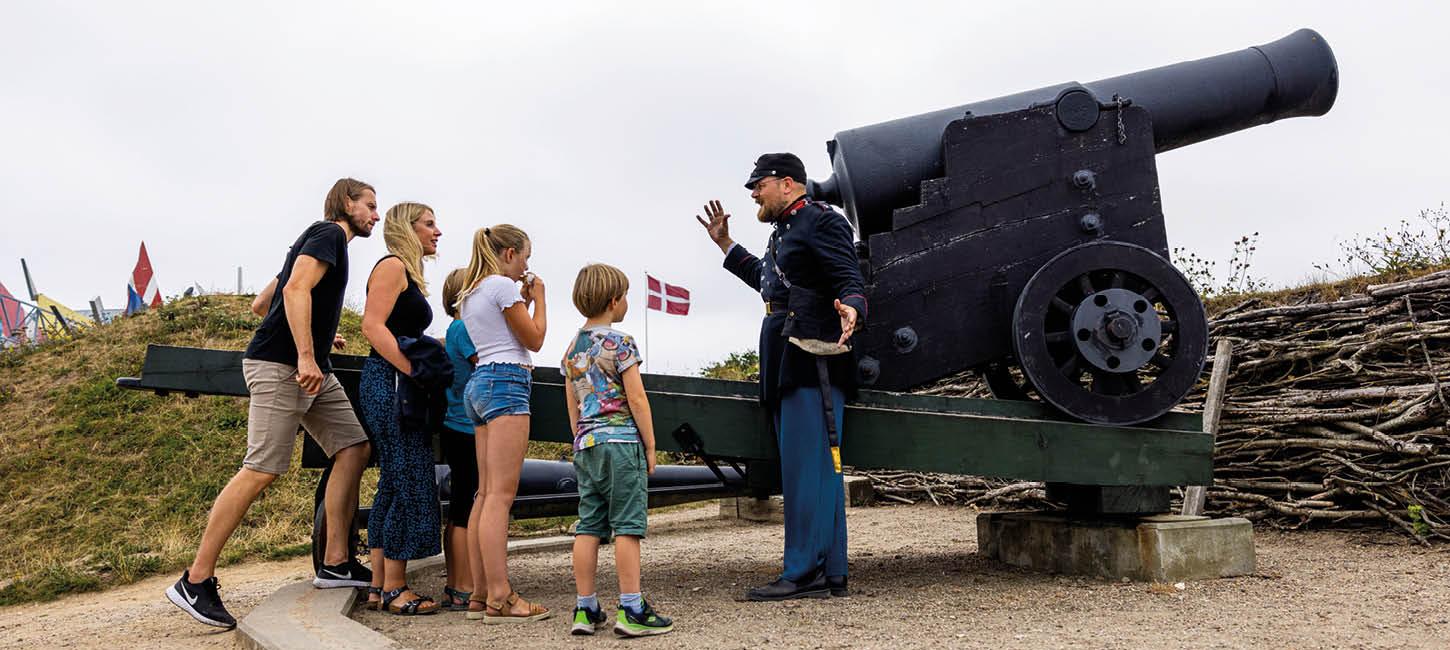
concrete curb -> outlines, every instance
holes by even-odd
[[[243,647],[264,650],[297,650],[323,647],[339,649],[373,650],[402,648],[397,642],[348,617],[356,604],[357,589],[315,589],[308,580],[284,586],[272,594],[240,621],[237,628],[239,642]],[[572,547],[573,538],[568,536],[511,540],[508,545],[510,554],[567,549]],[[443,555],[439,555],[409,563],[410,578],[420,572],[434,570],[444,562]]]

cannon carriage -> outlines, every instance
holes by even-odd
[[[840,132],[827,145],[834,172],[826,181],[808,183],[812,197],[842,206],[855,227],[871,311],[868,327],[858,338],[860,380],[873,388],[902,391],[972,368],[981,373],[996,396],[1017,399],[1036,396],[1078,419],[1127,426],[1153,420],[1177,405],[1198,380],[1206,356],[1208,330],[1203,307],[1194,289],[1171,264],[1155,160],[1158,153],[1281,119],[1325,114],[1336,100],[1338,73],[1333,53],[1320,35],[1305,28],[1267,45],[1084,84],[1069,83]]]

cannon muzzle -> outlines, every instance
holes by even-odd
[[[1323,115],[1333,106],[1338,90],[1338,70],[1334,55],[1324,38],[1311,29],[1302,29],[1271,43],[1194,61],[1184,62],[1084,84],[1072,82],[843,131],[827,144],[834,175],[825,181],[808,184],[813,197],[842,206],[862,237],[890,230],[893,210],[918,203],[921,181],[942,176],[942,133],[949,123],[966,115],[985,116],[1053,103],[1076,90],[1087,91],[1091,98],[1079,96],[1079,104],[1109,104],[1117,96],[1146,109],[1151,116],[1155,151],[1161,152],[1285,118]]]

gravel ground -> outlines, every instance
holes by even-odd
[[[1409,546],[1403,538],[1383,533],[1257,531],[1258,571],[1254,576],[1184,584],[1184,588],[1032,573],[1007,567],[975,555],[975,511],[958,507],[899,506],[849,509],[852,598],[753,604],[739,601],[746,587],[771,580],[778,569],[782,538],[781,526],[714,519],[712,507],[652,519],[652,536],[644,542],[645,594],[662,614],[675,617],[677,630],[668,636],[637,640],[567,636],[573,593],[568,552],[546,552],[511,559],[516,589],[559,612],[551,621],[515,626],[487,626],[452,612],[413,619],[360,610],[357,619],[410,647],[563,647],[641,645],[663,648],[851,647],[1128,648],[1450,648],[1450,551]],[[612,559],[606,546],[600,567],[600,598],[611,606],[617,596]],[[441,593],[442,576],[430,575],[414,582],[424,593]]]
[[[0,648],[63,648],[109,650],[120,648],[237,648],[237,633],[199,624],[165,598],[164,592],[180,574],[167,574],[103,592],[73,595],[54,602],[0,608]],[[311,557],[300,557],[278,562],[261,562],[222,567],[218,572],[222,598],[229,611],[240,620],[270,594],[288,583],[312,579]]]

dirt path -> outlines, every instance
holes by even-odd
[[[660,527],[645,544],[646,593],[662,612],[677,618],[676,633],[643,642],[651,647],[964,648],[1450,648],[1450,550],[1418,548],[1388,534],[1335,532],[1289,533],[1261,530],[1256,534],[1260,572],[1251,577],[1186,584],[1185,589],[1031,573],[1002,566],[975,556],[974,511],[920,506],[850,510],[853,598],[770,604],[737,602],[744,588],[772,578],[779,565],[780,526],[715,520],[707,508],[659,516]],[[211,631],[178,611],[161,594],[175,576],[165,576],[97,594],[74,595],[53,603],[0,608],[0,648],[235,647],[236,633]],[[362,611],[358,619],[411,647],[621,647],[624,643],[607,635],[589,640],[567,637],[566,611],[549,622],[502,629],[468,621],[456,613],[409,619]],[[310,576],[307,557],[285,561],[228,567],[221,572],[223,594],[232,612],[241,618],[277,587]],[[511,564],[520,591],[560,610],[573,607],[568,552],[548,552],[517,557]],[[601,597],[610,604],[616,596],[612,564],[607,547],[600,575]],[[441,592],[442,578],[433,574],[416,583],[427,593]]]
[[[168,601],[163,592],[178,576],[155,577],[108,591],[70,596],[54,602],[0,608],[0,648],[65,648],[107,650],[119,648],[237,648],[237,633],[209,627],[196,622]],[[311,578],[311,561],[308,556],[279,562],[263,562],[225,567],[218,572],[222,595],[228,610],[240,620],[266,597],[284,584]]]
[[[1036,574],[1005,567],[975,555],[974,512],[962,508],[919,506],[854,509],[850,511],[853,598],[771,604],[736,602],[745,588],[775,577],[782,539],[781,526],[698,519],[655,534],[644,544],[645,592],[663,614],[677,617],[676,633],[643,642],[653,648],[863,647],[1104,648],[1450,648],[1450,551],[1407,546],[1402,538],[1382,534],[1257,532],[1259,572],[1250,577],[1185,584],[1185,588]],[[566,636],[573,593],[568,552],[552,552],[517,558],[511,564],[518,590],[562,612],[554,620],[523,626],[485,626],[452,613],[410,619],[368,612],[357,618],[411,647],[622,647],[626,642],[612,638],[578,639]],[[611,559],[604,560],[599,580],[601,599],[612,604],[616,592]],[[415,584],[428,594],[441,592],[441,577],[431,575]]]

